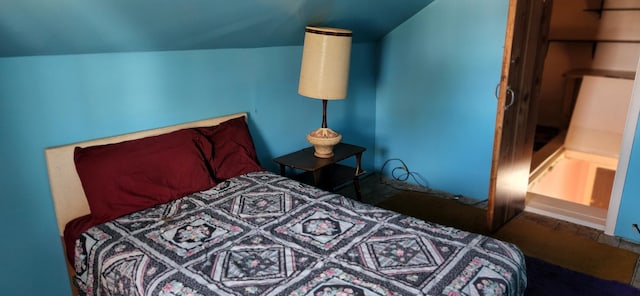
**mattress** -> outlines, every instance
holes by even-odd
[[[443,295],[522,295],[526,287],[526,270],[523,253],[510,243],[417,219],[359,202],[268,172],[255,172],[230,179],[212,188],[90,228],[76,240],[74,261],[75,279],[81,295]]]

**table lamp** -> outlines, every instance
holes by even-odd
[[[306,140],[314,146],[314,156],[321,158],[331,158],[333,154],[333,147],[341,141],[343,136],[327,127],[326,117],[328,100],[337,100],[346,98],[347,92],[352,34],[350,30],[334,28],[306,26],[298,93],[303,96],[322,100],[323,107],[322,124],[320,128],[309,133]]]

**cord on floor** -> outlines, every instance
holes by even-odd
[[[460,194],[452,194],[435,190],[429,187],[426,179],[416,172],[410,171],[408,167],[404,161],[398,158],[392,158],[385,161],[380,169],[379,178],[379,183],[390,187],[397,190],[418,192],[431,194],[431,195],[446,199],[455,200],[467,205],[478,206],[488,201],[488,199],[478,201],[474,199],[469,199]],[[384,175],[384,171],[386,167],[391,162],[399,162],[399,164],[391,169],[391,179],[401,185],[394,184],[385,180]],[[415,183],[415,185],[408,182],[410,177]],[[467,202],[467,200],[472,200],[475,202]]]

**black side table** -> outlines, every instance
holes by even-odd
[[[314,148],[310,147],[272,159],[280,165],[280,175],[285,176],[287,167],[304,171],[304,172],[292,177],[294,179],[310,185],[318,187],[325,190],[332,191],[352,180],[358,200],[362,200],[360,190],[359,177],[365,173],[361,168],[361,162],[362,154],[367,148],[345,143],[340,143],[333,147],[334,156],[330,158],[319,158],[314,156]],[[354,155],[356,159],[356,166],[355,168],[337,163]]]

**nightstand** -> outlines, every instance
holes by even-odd
[[[280,165],[280,175],[285,176],[287,167],[294,169],[302,170],[303,172],[291,177],[294,179],[313,186],[329,191],[333,191],[349,182],[353,182],[358,200],[362,200],[360,190],[359,177],[365,173],[361,168],[361,162],[362,154],[367,148],[345,143],[340,143],[333,147],[334,156],[330,158],[319,158],[314,156],[314,148],[310,147],[272,159]],[[356,163],[356,168],[337,163],[351,157],[355,157]]]

